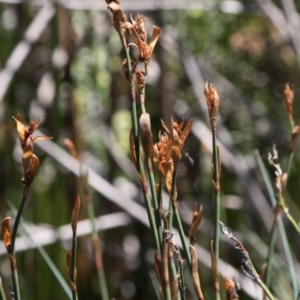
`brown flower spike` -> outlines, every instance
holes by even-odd
[[[171,190],[172,180],[172,174],[178,163],[181,158],[181,151],[184,145],[186,139],[191,129],[192,121],[190,120],[187,122],[183,121],[178,123],[171,119],[171,125],[172,135],[170,132],[165,123],[161,120],[162,126],[166,132],[159,134],[159,142],[154,145],[153,150],[153,160],[157,167],[161,178],[165,178],[166,182],[166,186],[169,192]]]
[[[294,91],[288,83],[285,86],[285,88],[283,94],[283,103],[288,113],[288,116],[291,121],[293,118],[293,109],[294,95]]]
[[[113,24],[116,30],[120,35],[123,45],[124,46],[133,45],[137,47],[139,51],[139,55],[138,60],[145,63],[145,73],[147,73],[147,64],[152,54],[154,48],[158,40],[161,31],[159,27],[153,26],[151,39],[148,45],[147,40],[147,34],[145,28],[145,19],[140,15],[138,13],[135,19],[131,19],[131,23],[128,21],[126,16],[123,12],[118,2],[119,1],[109,1],[108,8],[113,14]],[[125,31],[129,32],[130,40],[128,44],[126,43],[125,38]]]
[[[208,108],[210,121],[213,134],[216,134],[216,126],[217,118],[219,111],[220,101],[219,96],[217,90],[214,85],[208,82],[206,82],[204,90],[204,96],[205,96]]]
[[[48,140],[52,137],[42,136],[32,136],[33,133],[37,128],[41,120],[34,121],[30,121],[30,123],[26,126],[23,125],[20,120],[20,116],[15,117],[12,118],[16,121],[18,134],[21,146],[23,152],[22,159],[23,168],[24,172],[24,176],[22,180],[25,186],[27,187],[31,184],[36,173],[39,165],[39,160],[37,156],[33,152],[33,142],[40,140]]]

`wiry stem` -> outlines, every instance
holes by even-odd
[[[278,215],[277,219],[277,223],[280,235],[282,240],[284,252],[287,260],[288,268],[290,274],[291,284],[292,286],[294,299],[298,298],[297,297],[298,291],[298,287],[297,283],[295,270],[291,252],[285,228],[282,219],[281,215]],[[269,196],[273,209],[275,209],[277,205],[277,202],[275,198],[274,193],[270,179],[268,173],[262,160],[259,151],[255,150],[254,154],[258,165],[263,177],[263,179],[266,185]],[[274,248],[275,244],[269,244],[269,250],[267,262],[267,266],[265,274],[266,278],[270,277],[269,273],[271,273],[271,262],[273,258]],[[270,284],[266,281],[267,286]],[[274,221],[273,226],[276,225]],[[274,230],[274,236],[276,231]]]

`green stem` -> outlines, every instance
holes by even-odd
[[[191,258],[185,236],[183,229],[181,220],[179,214],[178,210],[177,209],[177,204],[173,205],[173,210],[178,228],[179,233],[182,244],[186,259],[187,259],[188,265],[191,271],[192,266],[191,262]]]
[[[99,238],[96,227],[95,218],[95,214],[93,204],[91,200],[86,197],[87,209],[88,216],[91,224],[92,230],[92,241],[97,270],[98,283],[99,285],[101,297],[102,300],[109,300],[109,296],[107,286],[103,265],[102,261],[101,252],[99,248],[100,243]]]
[[[153,171],[151,158],[148,158],[147,161],[147,170],[149,178],[151,192],[154,209],[154,210],[156,225],[158,232],[159,242],[161,246],[163,238],[162,233],[162,227],[160,213],[160,208],[158,204],[157,198],[156,187]]]
[[[3,287],[2,283],[2,279],[0,276],[0,299],[2,300],[6,300],[6,298]]]
[[[76,284],[76,265],[77,247],[77,240],[76,233],[73,234],[72,243],[72,253],[71,270],[71,280],[76,288],[76,289],[72,288],[72,292],[73,300],[78,300],[77,289]]]
[[[24,194],[28,192],[27,188],[28,189],[27,185],[25,186],[23,190],[23,195],[17,214],[14,224],[11,237],[11,246],[10,251],[11,259],[10,257],[11,263],[12,278],[14,295],[15,300],[21,300],[19,286],[17,269],[15,257],[15,243],[17,232],[19,225],[21,217],[26,201],[27,197]]]
[[[286,208],[285,202],[281,191],[278,195],[279,203],[279,205],[282,210],[282,211],[284,214],[288,219],[300,236],[300,228],[296,221],[295,220],[290,214],[287,207]]]
[[[219,166],[220,164],[218,154],[217,139],[215,131],[212,136],[213,158],[213,179],[215,194],[214,192],[215,204],[215,218],[214,239],[214,247],[215,263],[216,269],[218,272],[219,250],[219,244],[220,230],[219,226],[220,216],[220,183]],[[219,289],[215,288],[215,294],[216,300],[220,300],[220,293]]]
[[[56,266],[52,261],[45,249],[39,245],[32,239],[32,242],[36,247],[54,275],[55,276],[70,300],[72,299],[72,294],[71,296],[70,288],[66,281],[59,271]],[[28,235],[30,238],[30,231],[26,225],[26,222],[21,217],[20,223],[22,227]],[[12,202],[8,202],[9,207],[10,207],[15,215],[17,214],[17,210],[15,206],[14,206]]]
[[[103,265],[102,256],[100,245],[100,242],[96,226],[95,217],[95,213],[91,195],[89,186],[87,181],[88,173],[86,175],[82,167],[80,177],[81,181],[84,191],[84,199],[87,206],[87,212],[91,227],[91,237],[93,248],[97,272],[98,282],[101,298],[103,300],[109,300],[109,296],[107,286]]]
[[[18,228],[20,221],[21,216],[26,202],[27,197],[25,196],[23,196],[18,210],[16,218],[14,224],[11,237],[11,250],[10,248],[11,255],[15,256],[14,255],[15,245],[15,241]],[[25,188],[24,189],[25,191]]]
[[[280,235],[282,240],[284,251],[286,258],[290,275],[294,299],[296,299],[298,294],[298,288],[292,255],[287,236],[285,228],[283,224],[282,217],[279,215],[277,218],[277,222]],[[264,180],[269,196],[273,209],[277,206],[277,202],[275,198],[271,182],[267,171],[258,150],[255,150],[254,153],[256,160]],[[272,254],[275,250],[270,250],[268,251],[273,251]],[[272,258],[273,257],[270,257],[270,263]],[[268,276],[267,273],[266,276]],[[273,247],[275,246],[274,244]]]
[[[275,300],[274,296],[272,294],[265,284],[261,281],[263,280],[258,280],[258,283],[264,291],[266,295],[267,295],[270,300]]]
[[[15,266],[11,266],[12,270],[12,278],[14,294],[14,298],[15,300],[19,300],[21,299],[20,294],[19,285],[17,269],[16,264]]]
[[[272,261],[274,253],[276,239],[278,226],[278,218],[280,216],[278,216],[276,217],[275,217],[271,231],[271,238],[268,251],[266,262],[265,279],[265,283],[268,288],[269,288],[271,279]]]
[[[173,207],[173,201],[175,204],[177,200],[176,197],[176,183],[177,173],[177,169],[175,168],[172,175],[172,183],[170,195],[169,206],[169,213],[168,220],[169,230],[172,231],[173,225],[173,223],[174,211],[172,207]]]

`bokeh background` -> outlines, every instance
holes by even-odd
[[[30,232],[19,229],[22,237],[35,236],[63,275],[67,280],[65,257],[71,246],[70,219],[75,196],[82,193],[77,176],[78,166],[70,157],[63,142],[66,137],[73,141],[93,181],[91,191],[96,214],[103,253],[104,267],[111,299],[155,299],[155,278],[153,264],[154,246],[150,231],[146,224],[143,200],[137,176],[129,158],[128,137],[131,123],[127,81],[120,70],[124,55],[118,35],[112,25],[112,19],[104,0],[67,1],[17,0],[0,0],[0,199],[1,217],[15,216],[10,204],[19,205],[22,193],[22,176],[21,151],[13,117],[19,113],[24,123],[41,118],[40,131],[54,138],[49,142],[36,142],[35,150],[41,161],[40,169],[33,184],[23,215]],[[150,62],[146,99],[146,107],[151,116],[154,143],[161,128],[160,119],[193,119],[193,127],[184,149],[177,181],[179,210],[187,232],[195,202],[204,205],[204,214],[197,241],[201,248],[199,268],[203,289],[207,299],[212,299],[213,295],[209,258],[207,252],[213,233],[213,190],[211,178],[211,138],[203,89],[206,79],[218,88],[221,100],[218,134],[221,149],[222,171],[221,179],[222,209],[221,218],[246,246],[257,269],[261,270],[267,252],[273,215],[268,194],[254,156],[254,150],[258,150],[267,164],[267,154],[276,143],[283,171],[287,165],[291,132],[287,114],[282,103],[282,93],[286,82],[294,85],[295,95],[294,115],[297,123],[300,118],[300,2],[295,0],[201,1],[121,0],[121,6],[128,17],[140,12],[145,18],[149,36],[153,25],[160,26],[162,33]],[[36,243],[28,238],[19,238],[17,245],[17,255],[21,292],[24,299],[68,299],[66,294],[36,248]],[[81,223],[82,234],[78,242],[78,290],[80,299],[100,299],[88,223]],[[231,243],[221,238],[222,275],[235,276],[242,284],[241,299],[261,299],[261,291],[241,273],[241,256]],[[277,239],[276,248],[276,264],[273,270],[272,289],[280,299],[290,299],[291,291],[281,240]],[[295,147],[295,158],[287,190],[287,204],[296,220],[300,220],[299,205],[299,147]],[[11,284],[9,261],[3,245],[1,245],[0,272],[7,295]],[[299,237],[289,223],[285,222],[296,268],[299,272]],[[86,205],[82,203],[80,219],[87,220]]]

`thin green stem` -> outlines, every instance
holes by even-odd
[[[176,198],[176,183],[177,173],[177,169],[175,168],[172,175],[172,183],[170,195],[169,206],[169,213],[168,220],[169,230],[172,231],[173,225],[174,211],[172,207],[173,207],[173,203],[176,203],[177,199]]]
[[[278,195],[279,203],[279,205],[282,210],[282,211],[284,214],[288,219],[300,236],[300,228],[296,221],[295,220],[290,214],[288,209],[285,204],[285,202],[281,191]]]
[[[156,225],[158,232],[159,242],[161,246],[163,238],[162,233],[162,227],[160,215],[160,208],[158,204],[157,198],[156,187],[153,171],[152,165],[152,161],[150,157],[147,160],[147,170],[149,178],[151,192],[154,209],[154,210]]]
[[[153,212],[152,211],[152,206],[150,198],[146,188],[143,187],[143,193],[146,205],[147,212],[150,225],[154,240],[156,249],[157,249],[159,256],[161,253],[161,247],[159,241],[159,237]]]
[[[10,251],[11,259],[10,257],[11,263],[12,279],[13,285],[14,297],[16,300],[20,300],[21,299],[20,294],[18,278],[17,268],[15,256],[15,243],[17,232],[19,225],[21,217],[26,201],[27,197],[24,194],[28,192],[27,188],[28,189],[27,185],[25,186],[23,190],[23,194],[22,198],[17,214],[14,224],[11,237],[11,246]]]
[[[217,141],[216,133],[214,131],[212,136],[213,158],[213,175],[215,206],[215,217],[214,238],[214,249],[215,263],[216,269],[218,272],[219,250],[219,246],[220,230],[219,226],[220,216],[220,184],[219,165],[220,165],[218,152]],[[219,289],[215,288],[215,294],[216,300],[220,300],[220,293]]]
[[[163,184],[163,180],[161,179],[159,179],[158,190],[157,194],[157,198],[158,206],[160,211],[160,215],[161,215],[162,207],[162,200]]]
[[[81,180],[84,191],[84,199],[87,206],[87,212],[90,222],[92,234],[91,235],[92,242],[94,254],[96,267],[97,271],[98,283],[100,291],[101,299],[104,300],[109,300],[109,296],[107,286],[104,270],[102,259],[102,255],[100,246],[100,242],[96,226],[95,217],[95,213],[92,198],[90,192],[89,186],[87,181],[87,177],[82,168],[81,173]]]
[[[188,265],[191,271],[192,266],[191,262],[191,258],[185,236],[183,229],[181,220],[179,214],[176,204],[173,208],[174,214],[178,228],[179,233],[182,244],[186,259],[187,259]]]
[[[288,182],[291,169],[294,157],[294,152],[292,152],[294,151],[290,152],[289,159],[288,157],[287,172],[286,170],[287,174],[287,177],[286,186]]]
[[[0,276],[0,300],[6,300],[6,298],[3,287],[2,283],[2,279]]]
[[[267,296],[270,300],[275,300],[274,296],[272,294],[265,284],[261,281],[263,280],[258,280],[258,283],[261,287]]]
[[[55,276],[70,300],[72,299],[72,297],[69,286],[68,284],[59,271],[56,266],[51,259],[48,254],[44,249],[44,248],[39,245],[32,239],[33,244],[36,245],[37,250],[39,251],[41,255],[44,259],[52,272]],[[23,220],[23,216],[22,218],[21,216],[20,223],[22,227],[28,235],[30,238],[30,232],[27,226],[26,225],[26,221]],[[8,204],[10,208],[11,208],[15,215],[17,214],[17,210],[13,203],[9,202]]]
[[[16,265],[12,266],[11,265],[12,271],[12,278],[14,294],[14,299],[16,300],[20,300],[20,298],[21,300],[19,287],[18,274]]]
[[[129,80],[130,93],[131,105],[131,115],[133,130],[134,139],[136,155],[137,159],[137,168],[141,178],[141,181],[144,198],[146,203],[146,207],[151,229],[154,239],[156,248],[160,255],[161,250],[160,248],[159,237],[155,221],[152,210],[152,207],[145,177],[144,167],[141,159],[140,142],[138,126],[137,112],[136,105],[135,82],[135,76],[134,76],[131,64],[131,60],[127,46],[126,42],[125,37],[120,34],[121,41],[126,55],[127,65]]]
[[[15,245],[15,241],[19,224],[20,223],[20,219],[25,205],[27,197],[25,196],[23,196],[18,210],[16,218],[14,224],[12,232],[11,241],[11,250],[10,248],[11,255],[15,256],[14,255]]]
[[[284,251],[286,258],[290,275],[294,299],[296,299],[298,294],[298,287],[294,265],[291,251],[287,237],[286,231],[280,214],[277,218],[277,222],[280,236],[282,240]],[[274,193],[270,179],[267,171],[258,150],[255,150],[254,153],[256,160],[264,180],[267,190],[273,209],[277,206],[277,202],[275,198]],[[269,257],[269,264],[273,258]],[[266,269],[266,277],[268,276],[267,272],[270,272]],[[274,253],[274,250],[268,250],[271,251]]]
[[[72,243],[72,253],[71,270],[71,280],[75,288],[72,288],[72,296],[73,300],[78,300],[77,290],[76,283],[76,265],[77,247],[77,240],[76,233],[73,234]]]
[[[269,245],[268,252],[267,256],[266,261],[265,278],[265,283],[268,288],[270,285],[272,269],[272,261],[274,253],[276,239],[278,226],[278,221],[277,223],[278,218],[275,217],[271,231],[271,239]]]

